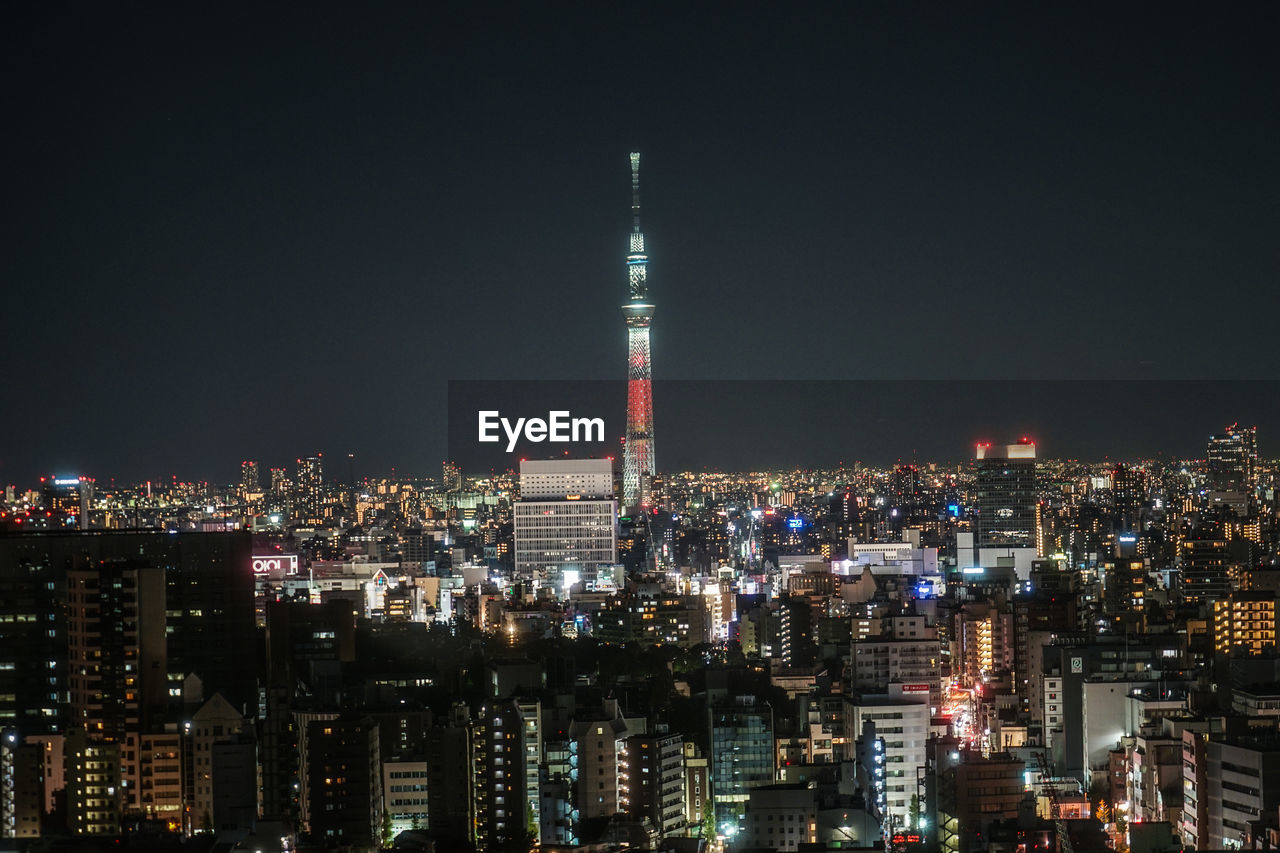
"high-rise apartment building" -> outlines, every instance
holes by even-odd
[[[321,513],[323,501],[323,479],[322,454],[297,459],[297,480],[298,502],[294,512],[300,520],[311,523],[318,523],[321,519]]]
[[[67,624],[71,726],[85,729],[93,738],[123,744],[127,735],[150,731],[161,724],[167,701],[167,670],[164,569],[143,561],[120,558],[88,561],[67,572]]]
[[[1136,535],[1122,532],[1118,537],[1112,558],[1103,562],[1100,573],[1103,585],[1103,600],[1106,613],[1112,621],[1139,625],[1146,602],[1147,584],[1147,561],[1136,554]]]
[[[911,798],[917,794],[917,770],[925,766],[931,715],[927,692],[916,694],[898,691],[898,695],[868,694],[854,694],[846,700],[845,735],[848,743],[855,743],[868,724],[873,725],[876,736],[884,740],[883,789],[885,803],[881,813],[898,826],[909,826]]]
[[[372,719],[365,717],[356,719],[311,720],[308,724],[308,770],[311,836],[316,839],[360,849],[379,849],[383,819],[382,773],[378,726]]]
[[[92,737],[81,728],[73,728],[65,739],[67,827],[73,835],[113,835],[119,831],[123,800],[121,764],[121,744],[104,742]]]
[[[1206,800],[1205,821],[1200,839],[1203,845],[1197,849],[1223,850],[1243,846],[1250,833],[1249,825],[1261,816],[1273,814],[1280,805],[1280,737],[1274,731],[1253,736],[1220,737],[1211,735],[1205,744],[1205,779],[1207,783],[1199,793]]]
[[[473,841],[479,850],[492,849],[537,832],[531,828],[534,818],[526,785],[525,748],[525,720],[515,701],[498,701],[482,705],[471,724],[471,774],[474,836]]]
[[[240,485],[242,498],[247,495],[256,494],[260,493],[261,489],[259,467],[258,461],[246,460],[241,463],[241,476]]]
[[[854,689],[868,691],[881,689],[891,681],[911,685],[913,689],[922,692],[935,708],[941,707],[942,698],[941,675],[941,646],[934,630],[932,637],[918,638],[874,637],[857,640],[851,643],[849,674],[850,684]]]
[[[467,783],[472,772],[472,731],[466,706],[458,703],[446,725],[437,725],[426,733],[427,797],[428,801],[429,829],[445,850],[474,843],[474,804],[475,786]]]
[[[535,699],[517,699],[514,703],[520,716],[523,729],[522,737],[523,755],[524,787],[528,802],[528,828],[533,837],[532,841],[541,842],[541,769],[544,758],[541,703]]]
[[[42,535],[0,536],[0,609],[0,705],[0,730],[16,730],[22,734],[62,732],[68,720],[66,611],[64,606],[67,580],[65,564],[44,547],[47,537]]]
[[[576,803],[580,819],[606,818],[626,810],[627,782],[627,740],[630,736],[644,732],[644,721],[621,716],[616,700],[606,700],[603,714],[586,714],[573,721],[568,732],[577,761]]]
[[[711,810],[710,771],[708,758],[700,754],[695,744],[689,741],[684,741],[685,790],[686,794],[685,807],[686,821],[690,824],[702,824]]]
[[[685,824],[685,778],[683,737],[677,734],[653,735],[634,735],[627,739],[625,757],[620,775],[620,798],[625,811],[640,817],[648,817],[658,832],[663,835],[673,832]]]
[[[137,547],[147,548],[149,561],[164,568],[169,694],[173,701],[184,680],[193,675],[199,680],[204,700],[220,692],[240,713],[253,718],[258,708],[257,672],[245,662],[256,659],[257,651],[251,535],[246,530],[227,533],[116,534],[121,537],[143,536]]]
[[[0,735],[0,838],[33,838],[41,835],[45,816],[46,790],[49,783],[45,776],[43,762],[45,749],[43,744],[33,739],[23,739],[11,730]]]
[[[934,811],[931,822],[926,808],[926,823],[937,827],[940,853],[955,853],[966,848],[962,840],[990,833],[992,821],[1016,821],[1025,794],[1024,761],[1005,753],[984,753],[962,744],[954,738],[943,738],[931,744],[933,753],[930,764]]]
[[[1146,498],[1146,472],[1139,468],[1120,462],[1111,471],[1112,487],[1111,491],[1113,506],[1119,530],[1127,532],[1139,530],[1141,522],[1141,511]]]

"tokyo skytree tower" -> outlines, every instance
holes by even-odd
[[[655,468],[650,345],[649,329],[655,307],[649,300],[646,275],[647,257],[640,222],[639,183],[639,153],[631,153],[633,230],[630,235],[629,252],[627,256],[629,299],[623,307],[628,334],[628,404],[624,456],[623,485],[623,509],[631,513],[652,503],[651,487]]]

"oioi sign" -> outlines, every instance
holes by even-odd
[[[294,555],[271,555],[269,556],[256,556],[252,558],[252,569],[255,575],[279,572],[286,574],[296,574],[298,566],[298,557]]]

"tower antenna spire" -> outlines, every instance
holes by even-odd
[[[639,169],[640,155],[638,152],[631,152],[630,157],[632,176],[632,202],[633,232],[637,234],[641,232],[640,217]]]

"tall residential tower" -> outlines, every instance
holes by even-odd
[[[655,469],[649,328],[655,307],[649,299],[646,278],[647,257],[640,222],[639,183],[639,152],[630,154],[632,174],[632,207],[633,225],[627,258],[629,291],[628,301],[623,307],[628,336],[628,405],[624,455],[623,488],[623,506],[628,513],[651,502],[651,485]]]

